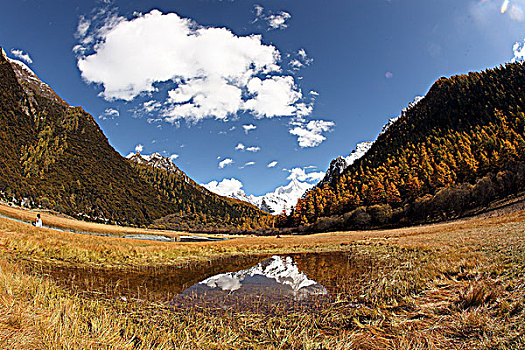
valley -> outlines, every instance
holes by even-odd
[[[271,348],[337,348],[343,344],[360,349],[387,347],[420,348],[443,348],[461,346],[484,348],[498,345],[510,348],[522,342],[524,313],[523,284],[525,212],[516,210],[438,224],[391,230],[343,232],[302,236],[260,237],[240,237],[220,242],[176,244],[90,236],[39,229],[0,218],[0,316],[0,345],[9,348],[58,348],[62,347],[101,348],[185,348],[200,349],[230,347]],[[287,256],[313,281],[327,288],[328,293],[304,299],[269,299],[230,292],[230,304],[214,294],[184,297],[183,290],[213,275],[246,269],[274,255]],[[334,259],[344,253],[345,264]]]
[[[28,52],[1,43],[0,52],[0,349],[299,349],[303,350],[346,349],[479,349],[506,350],[525,349],[525,43],[513,41],[514,59],[474,57],[492,53],[491,40],[472,40],[456,66],[439,58],[466,44],[435,44],[442,32],[488,18],[488,8],[502,18],[525,24],[520,2],[505,0],[499,10],[492,0],[449,3],[455,22],[426,22],[438,5],[424,2],[410,8],[402,2],[341,2],[336,6],[303,0],[294,13],[270,11],[270,3],[182,0],[175,5],[163,0],[128,3],[115,0],[65,4],[68,16],[43,1],[26,25],[47,30],[70,35],[44,48],[35,44],[35,65]],[[362,14],[366,12],[397,19],[383,28]],[[295,44],[308,38],[319,48],[308,52]],[[388,46],[399,26],[398,58]],[[283,34],[289,23],[301,27],[296,33],[294,39]],[[326,16],[322,27],[301,12]],[[466,38],[469,31],[459,29],[446,38]],[[405,27],[423,18],[425,23],[405,32]],[[40,6],[57,15],[59,20],[40,12]],[[333,20],[345,6],[339,28]],[[398,13],[419,14],[418,18],[396,17]],[[460,8],[469,15],[462,20],[455,11]],[[439,18],[450,20],[448,7]],[[469,29],[477,33],[482,26],[477,23]],[[38,77],[52,80],[56,90]],[[67,42],[67,54],[57,48]],[[364,41],[374,44],[358,50]],[[325,26],[333,29],[319,37]],[[423,32],[433,34],[420,41]]]

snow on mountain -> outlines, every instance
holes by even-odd
[[[350,155],[345,157],[339,156],[331,161],[325,176],[319,184],[329,183],[337,176],[341,175],[344,171],[347,168],[356,161],[364,156],[376,141],[367,141],[357,144],[356,149],[352,151]],[[414,100],[408,104],[408,107],[404,108],[399,116],[390,119],[383,127],[378,136],[383,134],[398,120],[403,117],[406,113],[420,102],[424,98],[421,96],[416,96]]]
[[[423,98],[423,96],[416,96],[413,101],[409,103],[407,107],[403,109],[400,115],[390,119],[389,120],[383,127],[379,135],[381,135],[385,133],[396,121],[402,117],[411,109],[419,103]]]
[[[326,288],[315,281],[308,278],[306,274],[300,271],[297,265],[291,257],[272,256],[272,257],[261,262],[252,268],[235,272],[230,272],[216,275],[208,278],[200,282],[187,291],[203,289],[215,289],[230,292],[246,290],[268,289],[268,287],[279,288],[297,297],[303,297],[309,295],[327,294]]]
[[[339,156],[331,162],[324,178],[320,183],[329,183],[333,180],[334,176],[340,176],[346,168],[365,155],[373,144],[373,141],[367,141],[357,144],[356,149],[351,152],[351,154],[345,157]]]
[[[184,177],[186,182],[190,183],[191,181],[189,177],[175,165],[173,161],[169,158],[165,157],[158,153],[154,153],[150,155],[143,155],[138,152],[134,153],[132,152],[125,157],[130,160],[140,164],[144,164],[152,167],[166,170],[168,173],[180,175]]]
[[[49,99],[53,100],[65,106],[70,107],[69,105],[56,94],[50,86],[40,80],[37,76],[26,64],[21,61],[13,59],[8,57],[2,48],[2,55],[10,62],[17,79],[25,91],[29,96],[33,96],[33,91],[39,91],[42,96]],[[32,99],[33,105],[37,102]]]
[[[293,207],[296,205],[299,198],[309,189],[314,186],[306,182],[302,182],[296,179],[292,179],[288,185],[278,187],[272,192],[267,193],[260,197],[260,205],[255,204],[263,210],[273,214],[281,214],[284,210],[288,215]]]
[[[254,205],[268,213],[278,215],[284,211],[288,214],[296,204],[298,199],[309,189],[314,186],[306,182],[302,182],[294,178],[287,185],[278,187],[272,192],[269,192],[261,196],[247,195],[242,188],[242,183],[236,179],[225,179],[220,182],[215,181],[202,185],[210,191],[220,195],[245,201]]]

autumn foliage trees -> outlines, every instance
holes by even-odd
[[[525,157],[525,68],[523,64],[517,63],[478,73],[456,76],[449,79],[442,78],[435,83],[424,99],[403,114],[385,133],[380,136],[366,155],[348,168],[330,183],[320,184],[300,199],[289,220],[295,225],[313,225],[335,228],[366,227],[390,223],[398,223],[431,220],[460,215],[468,210],[485,205],[491,201],[524,189]]]
[[[154,226],[164,228],[207,231],[214,230],[250,230],[272,227],[274,218],[250,204],[215,195],[180,174],[169,174],[165,171],[135,164],[125,159],[113,149],[92,116],[78,107],[71,107],[52,92],[41,90],[39,84],[33,79],[19,81],[15,73],[15,67],[4,56],[0,54],[0,199],[29,207],[38,207],[55,211],[85,220],[136,226]]]

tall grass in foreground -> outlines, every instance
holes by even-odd
[[[5,232],[0,232],[0,348],[61,349],[345,349],[525,349],[525,219],[521,218],[485,223],[478,221],[456,228],[429,233],[422,230],[410,235],[395,235],[388,239],[371,239],[343,246],[358,260],[368,263],[361,274],[338,280],[339,288],[330,303],[323,304],[313,313],[299,309],[277,309],[271,314],[249,310],[224,309],[220,312],[196,306],[180,308],[139,299],[122,300],[98,296],[86,296],[58,287],[53,281],[30,274],[12,257],[20,258],[30,250],[18,255],[10,250],[23,245],[10,245]]]

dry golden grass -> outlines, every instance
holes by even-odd
[[[346,232],[308,236],[266,237],[245,237],[221,242],[176,244],[98,237],[45,230],[0,219],[0,348],[21,349],[347,349],[525,349],[525,212],[517,212],[503,216],[463,220],[447,223],[402,229],[366,232]],[[130,268],[148,265],[165,265],[214,259],[220,256],[262,253],[278,253],[347,250],[358,261],[371,261],[363,273],[341,278],[341,287],[331,302],[313,310],[288,311],[276,309],[270,314],[247,310],[241,311],[229,310],[219,313],[203,308],[172,309],[167,305],[141,300],[120,301],[102,295],[88,297],[56,284],[52,277],[39,277],[38,272],[27,268],[35,264]]]
[[[26,210],[19,208],[6,205],[0,203],[0,214],[28,222],[34,221],[37,214],[41,214],[44,225],[64,229],[70,229],[78,231],[106,234],[122,235],[127,234],[157,234],[172,237],[176,237],[184,233],[176,231],[161,230],[157,230],[141,228],[126,227],[114,225],[107,225],[83,221],[78,220],[64,216],[60,216],[49,211],[35,210]]]

